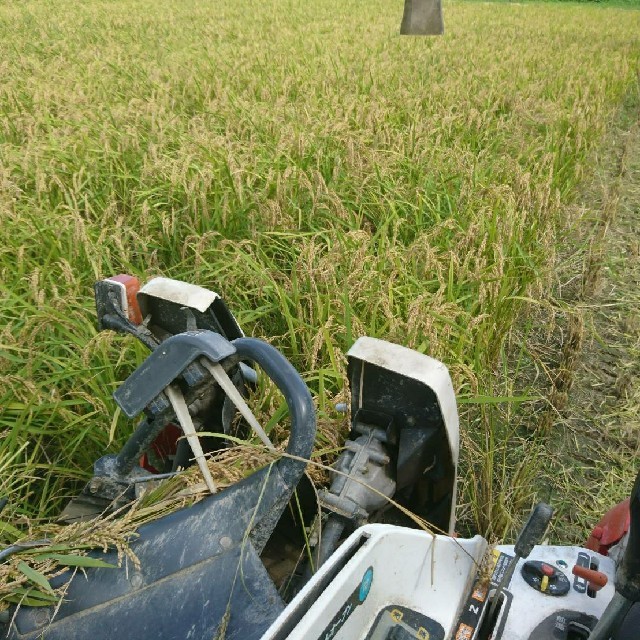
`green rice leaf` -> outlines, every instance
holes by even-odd
[[[9,523],[5,521],[0,521],[0,537],[6,536],[10,536],[14,540],[19,538],[25,535],[21,531]]]
[[[34,588],[16,588],[12,590],[11,594],[4,596],[2,599],[7,602],[29,606],[49,606],[53,603],[57,602],[59,598],[55,595],[42,592]]]
[[[46,577],[41,573],[31,567],[26,563],[27,562],[22,561],[18,565],[18,570],[21,572],[32,582],[43,588],[46,592],[53,593],[53,590],[50,585]]]
[[[83,556],[70,554],[57,554],[53,553],[40,556],[43,559],[54,559],[62,565],[69,566],[80,567],[113,568],[117,568],[117,566],[106,562],[100,559],[87,556]]]

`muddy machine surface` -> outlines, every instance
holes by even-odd
[[[117,637],[144,640],[235,638],[275,640],[294,639],[457,640],[640,639],[640,617],[636,603],[640,598],[640,480],[635,482],[629,507],[622,506],[623,525],[617,527],[606,548],[597,543],[584,548],[540,546],[552,512],[545,504],[536,507],[515,545],[489,549],[484,538],[454,539],[459,419],[451,380],[444,364],[401,346],[372,338],[360,337],[348,352],[351,405],[350,431],[327,488],[314,493],[303,476],[316,436],[315,408],[304,381],[282,354],[265,342],[246,337],[220,297],[204,288],[158,277],[139,290],[135,279],[121,275],[96,284],[96,302],[100,328],[136,335],[152,352],[113,395],[127,417],[143,416],[120,452],[96,460],[93,477],[62,514],[69,523],[128,506],[147,482],[161,482],[187,466],[198,464],[211,496],[142,527],[132,546],[141,568],[127,564],[117,569],[97,568],[57,577],[52,586],[68,585],[64,599],[58,607],[13,609],[0,625],[0,635],[13,639],[98,640]],[[218,491],[203,458],[254,432],[267,449],[273,446],[245,402],[261,374],[271,379],[285,397],[291,428],[285,456],[237,483]],[[411,512],[440,532],[435,536],[417,528]],[[117,564],[116,554],[95,552],[95,556]],[[295,548],[294,563],[282,558],[284,549]],[[604,519],[597,540],[611,521]]]

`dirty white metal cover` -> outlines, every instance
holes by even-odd
[[[448,533],[453,535],[455,527],[455,514],[457,490],[457,469],[459,454],[459,420],[455,395],[448,369],[442,362],[406,347],[375,338],[365,336],[358,339],[348,352],[347,357],[369,363],[408,378],[416,380],[432,390],[436,397],[445,428],[454,468],[454,473]]]
[[[358,359],[421,382],[433,390],[437,398],[439,407],[444,420],[452,456],[456,466],[459,455],[459,422],[455,395],[448,369],[442,362],[403,346],[372,337],[360,337],[347,353],[348,357]]]
[[[143,286],[140,290],[138,295],[142,297],[146,295],[189,307],[194,308],[203,313],[207,310],[216,299],[221,298],[218,294],[202,287],[184,282],[163,277],[156,277]]]
[[[123,313],[125,317],[129,317],[129,307],[126,287],[124,283],[114,278],[105,278],[104,280],[110,283],[113,287],[118,289],[118,294],[120,298],[119,302]]]

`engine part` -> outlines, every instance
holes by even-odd
[[[380,520],[383,514],[394,522],[406,518],[401,511],[390,509],[390,498],[422,517],[439,530],[453,532],[458,448],[458,417],[451,381],[446,367],[439,362],[409,349],[378,339],[363,337],[358,339],[348,353],[348,369],[351,394],[351,430],[343,452],[334,465],[330,489],[319,492],[319,504],[329,516],[321,533],[314,561],[315,569],[321,566],[337,546],[344,530],[351,530],[373,519]],[[311,571],[307,568],[304,579],[310,579]],[[412,520],[404,519],[405,523],[415,526]]]
[[[319,492],[318,499],[319,505],[331,514],[322,530],[321,538],[315,564],[316,569],[322,565],[335,549],[347,522],[354,528],[365,523],[373,512],[384,507],[395,491],[396,483],[392,476],[391,462],[384,445],[387,440],[387,430],[362,422],[363,412],[359,412],[354,421],[353,431],[360,434],[355,440],[346,440],[345,449],[333,467],[331,488]]]
[[[385,506],[388,498],[394,495],[396,484],[391,474],[391,461],[383,443],[387,440],[386,431],[356,419],[353,431],[360,434],[355,440],[346,440],[345,449],[334,466],[332,474],[332,483],[329,489],[319,493],[319,503],[323,508],[350,521],[356,526],[363,524],[373,512]]]

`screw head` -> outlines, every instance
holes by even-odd
[[[143,578],[141,574],[137,572],[134,572],[130,577],[130,582],[133,587],[137,589],[143,586]]]
[[[37,625],[43,625],[49,623],[49,611],[45,608],[38,608],[34,614],[34,620]]]

